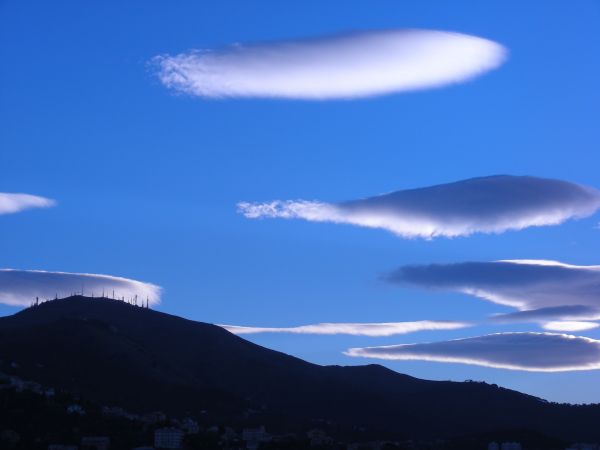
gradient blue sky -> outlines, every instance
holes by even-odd
[[[155,2],[5,1],[0,1],[0,192],[25,192],[57,199],[58,207],[0,217],[0,267],[113,274],[156,283],[165,288],[160,310],[200,321],[262,326],[289,326],[320,322],[374,322],[430,319],[475,320],[508,309],[460,294],[437,293],[388,285],[379,280],[380,275],[401,265],[506,259],[552,259],[575,264],[600,264],[599,215],[559,226],[456,239],[402,240],[384,231],[298,221],[248,220],[236,213],[236,202],[302,198],[334,201],[494,174],[531,175],[563,179],[600,188],[600,109],[600,4],[595,1],[377,1],[283,2],[279,1]],[[153,75],[146,64],[155,55],[240,42],[315,36],[343,31],[408,27],[456,31],[492,39],[508,47],[511,56],[504,66],[473,81],[445,88],[352,101],[206,100],[171,94]],[[429,379],[484,380],[557,401],[600,402],[600,371],[549,374],[529,373],[454,364],[418,362],[385,362],[394,370]],[[431,341],[502,331],[539,330],[534,325],[505,325],[377,338],[337,336],[251,335],[254,342],[321,364],[365,364],[342,354],[349,347]],[[0,315],[12,314],[19,309],[0,305]],[[576,333],[600,339],[600,330]]]

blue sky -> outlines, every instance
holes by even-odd
[[[341,225],[279,220],[248,220],[236,212],[237,202],[299,199],[339,201],[493,174],[529,175],[561,179],[600,188],[598,108],[600,6],[596,1],[376,2],[110,2],[101,3],[4,1],[0,3],[0,56],[4,62],[0,77],[0,192],[26,192],[58,200],[57,207],[0,217],[0,267],[111,274],[155,283],[165,288],[160,310],[200,321],[259,326],[290,326],[321,322],[381,322],[423,320],[476,320],[510,309],[458,293],[435,292],[383,283],[380,276],[402,265],[509,259],[548,259],[583,265],[599,264],[600,235],[598,215],[558,226],[450,239],[403,240],[385,231]],[[308,37],[347,31],[391,28],[422,28],[460,32],[490,39],[508,47],[510,57],[503,66],[468,82],[441,88],[355,100],[311,101],[252,99],[207,100],[172,93],[154,75],[147,63],[155,56],[234,43]],[[599,372],[533,373],[455,364],[395,361],[383,363],[400,372],[431,379],[484,380],[558,401],[600,402]],[[501,331],[540,331],[533,324],[510,324],[378,338],[269,334],[249,336],[257,343],[321,364],[362,364],[367,361],[342,355],[347,348],[452,339]],[[12,314],[19,309],[0,304],[0,315]],[[600,339],[598,329],[577,334]]]

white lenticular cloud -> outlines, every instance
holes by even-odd
[[[561,334],[524,332],[520,333],[503,333],[431,343],[422,343],[360,348],[352,348],[345,352],[349,356],[391,360],[414,360],[469,364],[497,368],[528,371],[551,372],[600,369],[600,341],[587,338]]]
[[[219,325],[234,334],[240,335],[245,334],[270,333],[316,334],[317,335],[340,335],[338,334],[361,336],[388,336],[411,333],[430,330],[450,330],[464,328],[471,325],[463,322],[445,321],[433,321],[426,320],[422,321],[409,322],[375,323],[323,323],[293,327],[251,327],[231,325]]]
[[[385,229],[403,238],[423,238],[468,236],[474,233],[501,233],[508,230],[518,230],[534,226],[557,225],[569,219],[589,216],[600,208],[600,190],[564,181],[526,176],[499,175],[472,179],[417,189],[404,190],[359,200],[336,203],[326,203],[318,201],[275,201],[264,203],[238,202],[238,211],[250,219],[267,218],[302,219],[315,222],[327,222],[356,225],[361,227]]]
[[[600,304],[600,266],[576,266],[553,261],[538,260],[506,260],[491,262],[471,262],[448,264],[437,264],[402,267],[387,276],[387,280],[394,283],[407,283],[426,288],[463,292],[499,304],[517,308],[525,315],[530,312],[532,318],[557,317],[567,319],[574,316],[580,319],[592,316],[592,320],[596,318]]]
[[[28,194],[12,193],[0,193],[0,215],[20,212],[28,209],[41,208],[45,208],[54,206],[57,203],[53,200],[46,198]]]
[[[557,331],[581,331],[595,328],[599,325],[590,321],[600,320],[600,266],[579,266],[544,260],[505,260],[492,262],[470,262],[450,264],[438,264],[402,267],[387,276],[387,281],[394,283],[411,284],[430,289],[456,291],[475,296],[499,304],[515,308],[517,312],[492,316],[490,320],[501,323],[538,322],[546,329]]]
[[[546,320],[559,319],[563,320],[576,321],[579,319],[590,320],[600,319],[600,309],[594,306],[574,305],[565,305],[563,306],[548,307],[535,309],[530,309],[514,312],[494,315],[490,318],[492,322],[507,323],[532,322],[542,322]]]
[[[599,324],[594,322],[576,321],[551,321],[543,323],[542,327],[547,330],[554,331],[569,332],[573,332],[589,330],[597,328],[600,326]]]
[[[236,44],[224,49],[201,49],[175,55],[164,55],[153,58],[159,80],[169,88],[191,95],[210,98],[234,97],[303,99],[308,100],[358,98],[442,86],[465,81],[498,67],[506,60],[507,51],[503,46],[490,40],[458,33],[426,30],[408,30],[371,31],[351,33],[327,37],[249,45]]]
[[[29,306],[37,296],[42,300],[66,297],[77,293],[89,296],[94,295],[99,297],[103,294],[110,298],[113,294],[117,298],[132,298],[137,295],[142,301],[148,299],[150,304],[156,304],[160,302],[161,287],[155,285],[130,279],[106,275],[57,272],[52,272],[33,270],[0,269],[0,303],[17,306]]]

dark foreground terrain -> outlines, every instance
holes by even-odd
[[[347,367],[314,365],[288,355],[255,345],[214,325],[192,321],[114,300],[71,297],[41,304],[0,320],[0,372],[22,380],[30,380],[59,393],[50,400],[42,393],[15,392],[6,388],[1,391],[4,404],[0,428],[18,429],[18,423],[5,427],[29,406],[38,416],[51,415],[57,420],[53,432],[59,433],[63,422],[69,430],[91,427],[120,428],[119,422],[104,423],[106,415],[64,413],[67,401],[56,403],[61,394],[78,405],[88,402],[90,411],[119,407],[139,418],[145,413],[159,411],[172,418],[192,417],[206,429],[215,426],[235,429],[263,425],[272,433],[305,436],[307,430],[320,428],[335,441],[369,441],[387,439],[397,442],[416,441],[451,448],[477,448],[493,439],[519,439],[530,442],[529,448],[561,448],[563,441],[600,441],[600,405],[581,406],[550,403],[538,398],[484,383],[427,381],[400,374],[378,365]],[[132,440],[150,439],[151,429],[145,421],[128,427],[138,433]],[[82,424],[72,425],[75,416]]]

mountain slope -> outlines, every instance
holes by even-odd
[[[283,428],[322,419],[343,426],[359,426],[407,437],[434,437],[453,436],[502,429],[528,429],[567,439],[600,439],[600,406],[557,405],[520,393],[481,383],[438,382],[421,380],[397,373],[377,365],[347,367],[314,365],[293,357],[255,345],[213,325],[192,321],[112,300],[72,297],[46,303],[0,319],[0,360],[18,363],[13,371],[24,378],[77,393],[105,405],[114,405],[141,412],[159,410],[175,414],[199,414],[204,409],[227,420],[239,419],[250,410],[257,411],[257,417]]]

